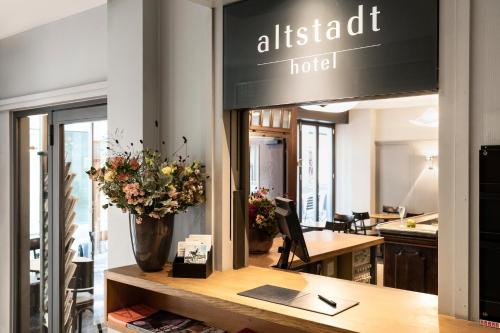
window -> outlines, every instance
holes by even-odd
[[[334,188],[333,184],[334,170],[334,164],[333,125],[326,125],[315,123],[300,122],[299,127],[299,161],[298,170],[299,178],[298,182],[299,192],[299,206],[301,219],[304,221],[332,221],[334,212]]]
[[[265,127],[270,127],[271,123],[271,111],[269,110],[262,110],[262,126]]]
[[[260,126],[260,124],[261,112],[258,110],[253,110],[255,111],[251,111],[251,126]]]
[[[280,128],[281,126],[281,114],[282,114],[281,110],[273,110],[272,113],[272,127],[275,128]]]
[[[259,180],[259,145],[257,144],[251,144],[250,147],[250,191],[252,192],[256,190],[256,189],[260,187]]]

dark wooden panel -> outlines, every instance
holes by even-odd
[[[402,237],[385,235],[384,256],[384,286],[426,293],[437,294],[438,290],[437,287],[438,265],[437,240],[413,237]]]
[[[425,262],[426,258],[418,251],[408,251],[404,249],[395,254],[395,284],[396,288],[404,289],[413,291],[422,292],[425,290]]]

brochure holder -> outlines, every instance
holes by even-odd
[[[184,258],[176,256],[172,265],[172,276],[176,278],[198,278],[205,279],[212,274],[213,266],[212,251],[208,251],[207,260],[205,264],[200,264],[184,263]]]

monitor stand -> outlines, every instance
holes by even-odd
[[[291,239],[287,236],[283,236],[283,246],[278,247],[278,252],[282,254],[281,255],[275,267],[282,269],[288,269],[289,263],[289,257],[292,245],[292,243]]]

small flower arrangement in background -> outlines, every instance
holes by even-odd
[[[260,188],[251,193],[249,197],[249,218],[250,228],[260,230],[266,233],[271,239],[275,237],[278,232],[278,228],[275,211],[276,207],[274,201],[268,198],[269,189],[265,188]]]
[[[160,153],[146,148],[135,151],[132,143],[125,150],[121,147],[118,140],[113,140],[108,148],[110,155],[102,168],[92,168],[87,172],[92,179],[98,183],[98,187],[108,198],[109,202],[103,208],[115,206],[136,216],[136,220],[139,224],[145,215],[159,220],[168,214],[175,214],[186,211],[190,207],[203,203],[205,199],[205,181],[207,177],[203,171],[203,167],[199,161],[188,161],[187,157],[177,156],[175,160],[163,159]],[[183,137],[184,143],[183,148],[187,143],[187,139]]]

